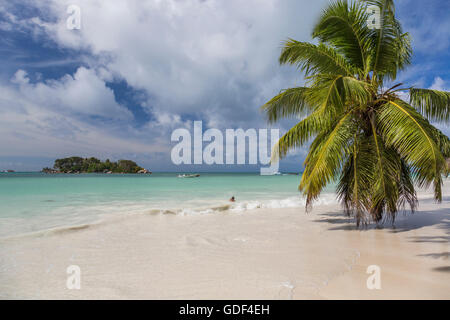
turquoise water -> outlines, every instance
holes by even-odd
[[[93,222],[105,216],[118,214],[153,213],[196,214],[214,213],[226,210],[233,212],[240,212],[250,209],[265,207],[271,208],[304,206],[304,201],[297,189],[301,176],[291,175],[265,176],[249,173],[204,173],[198,178],[178,178],[176,173],[155,173],[151,175],[122,175],[86,174],[75,175],[65,174],[21,173],[0,173],[0,237],[39,231],[47,229]],[[227,200],[234,195],[237,201],[232,204]],[[332,187],[325,192],[332,194]],[[325,197],[327,201],[333,199]]]

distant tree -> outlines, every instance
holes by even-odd
[[[81,171],[83,164],[84,159],[80,157],[68,157],[70,158],[57,159],[54,164],[54,168],[59,170],[60,171],[64,172],[73,171]]]
[[[93,172],[97,172],[101,171],[101,162],[99,159],[92,157],[90,158],[88,158],[84,159],[82,171],[86,171],[91,173]]]
[[[134,161],[128,160],[119,160],[118,163],[118,168],[119,168],[121,172],[130,173],[135,173],[140,170],[143,169],[137,165]]]

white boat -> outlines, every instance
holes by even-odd
[[[177,176],[179,177],[177,178],[191,178],[200,177],[200,174],[182,174]]]

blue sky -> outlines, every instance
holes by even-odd
[[[10,1],[0,0],[0,169],[38,170],[45,166],[51,166],[55,158],[76,155],[115,159],[129,158],[154,171],[180,171],[257,170],[257,166],[226,167],[216,166],[177,167],[170,162],[171,134],[175,128],[189,128],[194,120],[202,120],[205,128],[266,128],[267,124],[257,108],[281,89],[302,84],[304,78],[293,68],[279,66],[277,62],[281,41],[289,37],[302,41],[310,41],[311,28],[327,1],[269,0],[164,0],[125,0],[40,0]],[[397,0],[397,14],[405,30],[411,32],[415,54],[412,66],[400,74],[397,80],[409,85],[450,91],[450,1]],[[300,171],[306,150],[302,148],[281,162],[282,171]],[[68,30],[66,26],[68,4],[77,4],[81,9],[81,30]],[[294,122],[284,121],[275,127],[284,132]],[[447,128],[441,127],[448,135]]]

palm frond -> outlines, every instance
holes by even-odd
[[[398,184],[399,194],[398,207],[406,210],[406,205],[409,205],[410,210],[413,212],[415,211],[418,205],[418,200],[417,195],[415,190],[410,168],[402,158],[400,161],[401,165],[400,174],[400,179]]]
[[[322,131],[315,139],[310,147],[310,151],[305,161],[305,170],[302,176],[299,188],[306,196],[307,207],[310,207],[313,201],[317,199],[322,189],[339,174],[339,171],[345,159],[349,145],[351,145],[352,138],[356,132],[357,126],[354,122],[351,115],[353,111],[352,109],[340,118],[332,125],[330,130]]]
[[[372,98],[375,93],[372,87],[366,82],[356,79],[353,77],[342,77],[342,91],[344,93],[340,95],[344,97],[343,100],[353,105],[361,105],[359,106],[367,105]]]
[[[350,152],[344,165],[340,176],[336,191],[339,199],[344,206],[344,210],[347,215],[356,217],[357,226],[362,224],[366,225],[369,221],[367,214],[367,210],[370,206],[371,189],[366,187],[373,184],[372,178],[375,165],[373,154],[373,145],[369,142],[367,137],[359,136],[355,136],[352,146],[348,149]]]
[[[331,73],[351,76],[359,72],[352,65],[347,62],[343,56],[338,53],[335,49],[322,43],[315,45],[310,43],[297,41],[289,38],[284,44],[279,60],[280,64],[290,64],[298,66],[307,75],[318,73]]]
[[[310,140],[313,136],[317,135],[320,131],[325,129],[331,125],[331,119],[328,119],[324,113],[319,110],[313,113],[298,123],[284,134],[279,140],[275,146],[272,152],[273,157],[272,160],[273,161],[284,158],[289,151],[293,150],[302,146]],[[276,149],[279,152],[275,152]]]
[[[265,113],[269,123],[273,123],[277,121],[281,118],[291,118],[300,117],[308,113],[310,108],[306,100],[306,92],[311,89],[304,87],[297,87],[295,88],[285,89],[261,107],[261,111]]]
[[[366,25],[368,17],[364,7],[359,3],[353,2],[350,4],[346,1],[341,0],[330,4],[324,11],[313,31],[313,37],[318,39],[323,42],[334,46],[338,52],[342,54],[353,66],[361,70],[365,70],[365,64],[370,44],[369,40],[370,32]]]
[[[373,171],[374,177],[372,187],[373,192],[370,197],[372,201],[371,206],[369,210],[374,221],[379,222],[382,217],[382,213],[385,211],[389,213],[393,222],[397,209],[398,189],[395,184],[396,176],[400,170],[400,164],[396,152],[393,152],[386,147],[383,140],[379,135],[376,125],[376,120],[373,114],[370,120],[372,132],[374,155],[373,156],[376,160],[376,164]]]
[[[412,51],[410,36],[408,33],[403,33],[401,26],[395,16],[395,9],[393,0],[368,0],[364,1],[369,5],[374,5],[380,8],[381,17],[381,28],[372,30],[370,35],[371,43],[371,48],[370,50],[372,57],[371,61],[372,65],[370,69],[374,72],[375,76],[379,80],[385,76],[391,79],[395,79],[398,71],[403,69],[411,63]]]
[[[441,122],[450,121],[450,92],[427,89],[410,88],[410,103],[423,114],[428,118],[435,121]]]
[[[371,86],[366,82],[357,79],[353,77],[329,74],[317,74],[308,78],[311,90],[307,92],[309,93],[307,98],[310,104],[324,107],[333,108],[330,112],[337,114],[344,111],[347,105],[353,105],[357,104],[362,105],[366,104],[372,97],[374,93]]]
[[[378,115],[378,124],[384,140],[388,146],[392,146],[399,154],[412,168],[415,180],[419,185],[428,187],[431,183],[438,181],[445,170],[445,160],[433,137],[432,127],[427,120],[422,117],[415,109],[406,103],[400,100],[388,101],[380,108]],[[437,184],[435,182],[435,197],[438,201],[442,196]]]

